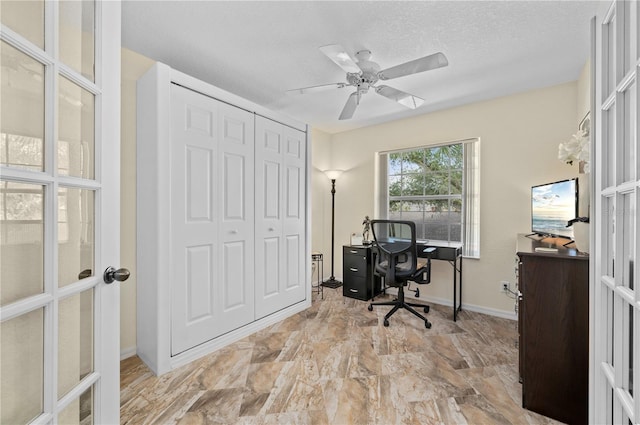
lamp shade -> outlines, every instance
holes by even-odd
[[[327,170],[323,172],[325,173],[325,175],[331,180],[336,180],[343,172],[343,170]]]

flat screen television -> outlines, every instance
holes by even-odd
[[[573,227],[567,227],[568,221],[578,217],[578,179],[574,178],[550,183],[533,186],[531,189],[531,232],[543,236],[553,236],[573,239]]]

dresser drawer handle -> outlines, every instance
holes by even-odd
[[[359,290],[353,289],[350,288],[349,290],[352,292],[357,293],[358,291]]]
[[[359,253],[358,252],[357,250],[350,250],[350,253],[355,254]]]
[[[355,272],[359,271],[358,270],[357,268],[350,268],[350,271]]]

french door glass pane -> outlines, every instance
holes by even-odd
[[[93,179],[94,177],[94,156],[95,102],[94,95],[64,77],[59,77],[59,115],[58,120],[59,124],[58,145],[58,174]]]
[[[616,185],[615,169],[616,140],[615,136],[616,136],[615,130],[616,126],[616,109],[614,103],[603,115],[604,123],[606,134],[606,144],[603,148],[603,154],[608,165],[607,170],[607,174],[603,176],[605,180],[603,182],[605,187]]]
[[[0,18],[2,23],[40,48],[44,49],[44,0],[32,0],[28,1],[20,0],[2,0],[0,3]]]
[[[95,16],[95,9],[94,2],[85,0],[81,1],[73,0],[75,1],[59,1],[59,49],[61,61],[80,73],[88,79],[94,82],[95,45],[94,38]]]
[[[634,264],[632,260],[634,257],[634,241],[635,230],[634,226],[635,220],[635,193],[626,193],[621,196],[623,212],[622,217],[623,223],[621,223],[622,228],[618,229],[623,240],[622,245],[623,251],[620,256],[617,256],[622,263],[622,276],[620,276],[620,281],[625,286],[633,290],[634,288],[633,270]]]
[[[85,391],[80,397],[79,399],[73,401],[60,412],[58,419],[58,423],[63,424],[68,424],[91,425],[94,423],[93,416],[94,387],[92,386]]]
[[[622,94],[624,100],[623,103],[624,110],[622,111],[624,118],[623,134],[620,140],[622,144],[621,148],[623,151],[622,165],[623,169],[623,178],[625,182],[631,181],[635,178],[636,150],[635,131],[633,117],[637,112],[635,107],[636,103],[636,82]]]
[[[603,81],[602,87],[603,91],[602,96],[605,99],[612,93],[615,87],[615,48],[614,50],[615,42],[615,17],[608,23],[603,25],[602,31],[603,35],[603,65],[604,71],[602,75]]]
[[[44,205],[44,187],[40,185],[19,183],[7,181],[0,181],[0,264],[0,305],[3,306],[27,297],[42,293],[44,289],[43,271],[44,255],[44,227],[43,223]]]
[[[607,347],[609,347],[607,362],[609,364],[613,367],[615,364],[614,360],[615,358],[615,351],[613,342],[614,340],[615,328],[614,324],[615,312],[615,297],[613,291],[607,287],[607,327],[608,331],[607,336]]]
[[[58,193],[58,247],[59,251],[58,274],[58,286],[61,287],[90,276],[94,275],[94,263],[95,237],[94,233],[95,217],[95,195],[93,190],[64,187],[60,187]]]
[[[635,40],[636,46],[636,59],[640,59],[640,41],[637,40],[640,38],[640,6],[637,2],[633,2],[632,6],[632,10],[635,8],[636,17],[635,34],[632,34],[632,40]]]
[[[93,288],[66,298],[59,302],[59,320],[58,362],[59,366],[58,373],[58,398],[64,396],[80,382],[85,376],[93,371],[94,325],[94,290]]]
[[[606,209],[605,213],[603,217],[606,221],[602,221],[607,224],[606,229],[603,229],[603,248],[606,249],[606,256],[603,256],[602,260],[605,264],[602,264],[602,273],[607,276],[614,277],[614,263],[613,259],[615,258],[615,233],[614,235],[615,227],[615,203],[613,197],[606,197],[603,203]]]
[[[3,322],[0,326],[0,407],[0,424],[21,424],[29,422],[43,411],[44,321],[44,309],[41,308]]]
[[[31,58],[3,41],[0,48],[0,53],[2,65],[1,82],[0,140],[0,163],[9,166],[43,171],[44,109],[44,81],[45,67],[39,62]]]
[[[632,397],[634,393],[633,378],[633,374],[634,360],[633,356],[634,352],[633,346],[634,342],[634,309],[633,305],[628,305],[628,315],[625,319],[627,320],[627,324],[626,324],[629,328],[628,338],[625,343],[627,350],[627,354],[629,357],[628,364],[625,373],[627,377],[625,384],[625,387],[629,392]]]
[[[630,2],[626,1],[622,1],[617,4],[618,9],[617,14],[623,18],[620,23],[621,28],[619,30],[621,33],[617,43],[622,47],[620,54],[621,54],[619,66],[620,74],[619,79],[626,75],[631,70],[632,62],[632,56],[630,39],[631,31],[631,17],[630,13],[631,11]]]

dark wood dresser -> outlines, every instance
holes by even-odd
[[[518,284],[520,293],[518,321],[519,331],[519,367],[522,384],[522,404],[525,408],[569,424],[586,424],[588,419],[589,299],[589,256],[555,242],[551,239],[539,241],[523,235],[517,235]],[[557,248],[557,252],[543,252],[535,249],[540,248]]]

